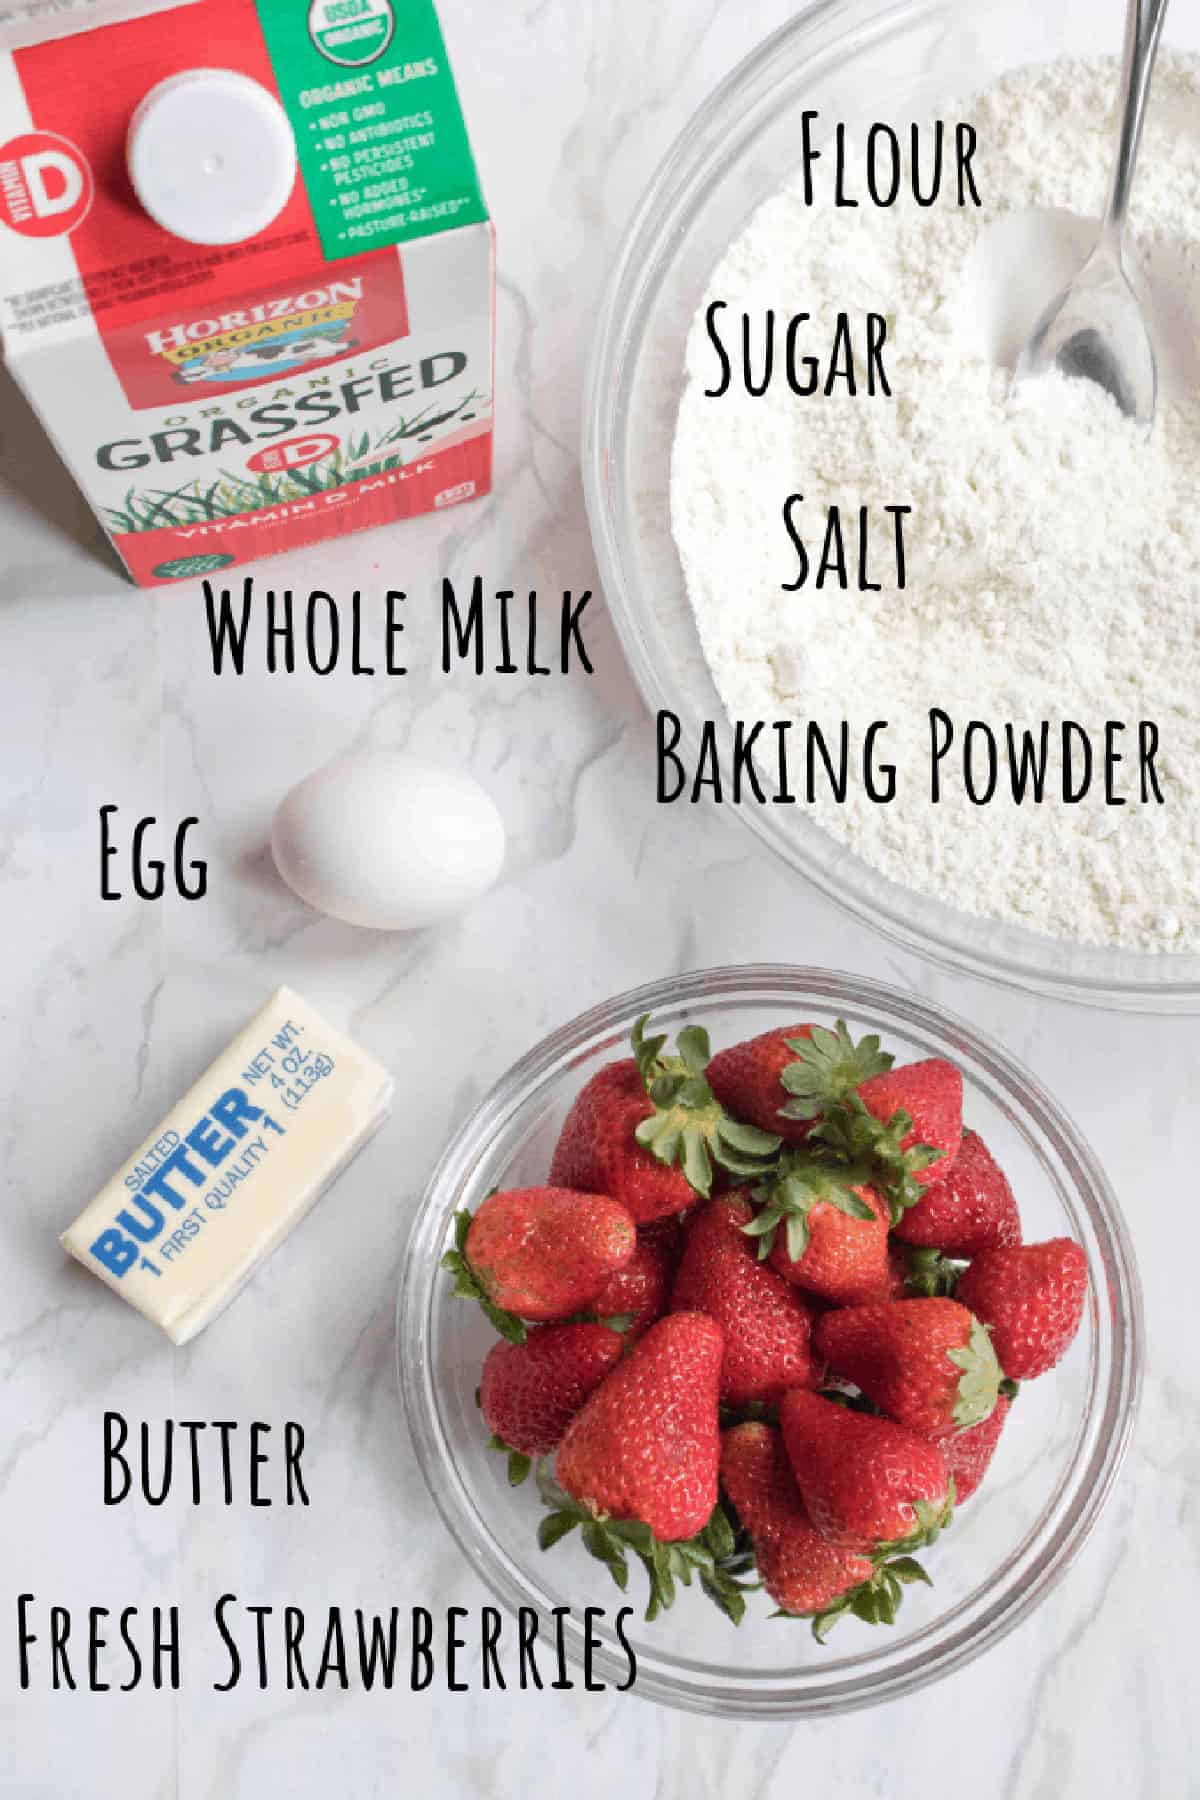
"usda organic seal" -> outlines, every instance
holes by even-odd
[[[312,0],[308,17],[309,34],[315,47],[327,60],[342,66],[360,66],[375,61],[388,47],[395,31],[395,19],[391,0]]]

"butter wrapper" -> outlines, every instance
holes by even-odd
[[[254,1017],[62,1236],[61,1242],[72,1255],[181,1345],[216,1317],[385,1120],[394,1094],[392,1078],[374,1058],[321,1018],[299,995],[285,986]]]

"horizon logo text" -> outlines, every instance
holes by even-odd
[[[297,295],[287,295],[211,317],[202,317],[144,333],[147,345],[156,354],[176,353],[197,342],[209,343],[214,339],[233,344],[271,335],[258,329],[264,325],[280,330],[279,321],[291,324],[321,316],[351,317],[356,303],[363,299],[363,280],[359,276],[337,280]]]

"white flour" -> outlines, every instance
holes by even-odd
[[[885,365],[893,398],[795,397],[778,378],[766,398],[748,398],[740,383],[719,401],[703,397],[718,371],[702,308],[692,335],[673,463],[672,521],[706,655],[730,718],[890,724],[886,742],[902,782],[892,805],[874,805],[854,783],[844,806],[818,801],[821,824],[888,876],[958,906],[1077,941],[1163,951],[1200,951],[1200,57],[1166,56],[1158,72],[1134,201],[1138,256],[1173,313],[1162,317],[1164,394],[1150,444],[1091,384],[1054,382],[1012,400],[982,341],[980,286],[967,275],[980,234],[1004,214],[1038,206],[1098,217],[1110,164],[1117,69],[1108,59],[1019,71],[972,104],[982,210],[951,205],[806,209],[789,190],[765,204],[714,276],[709,297],[728,301],[726,341],[740,345],[740,314],[811,312],[803,349],[826,356],[836,312],[887,314]],[[1126,807],[1014,804],[1004,787],[985,809],[972,806],[955,780],[937,809],[928,804],[928,709],[939,706],[960,724],[1078,720],[1100,739],[1106,719],[1157,722],[1165,806],[1137,805],[1135,729],[1126,733]],[[872,533],[873,574],[884,592],[780,591],[798,567],[780,517],[785,496],[803,492],[802,528],[816,567],[827,505],[838,503],[854,546],[858,505],[906,504],[907,588],[898,591],[890,530]]]

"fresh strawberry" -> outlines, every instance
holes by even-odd
[[[671,1288],[682,1250],[683,1237],[672,1218],[639,1230],[637,1246],[631,1260],[607,1279],[588,1309],[598,1320],[620,1320],[625,1340],[630,1343],[666,1312]]]
[[[457,1216],[455,1249],[443,1256],[443,1266],[456,1276],[456,1293],[479,1300],[492,1322],[515,1343],[525,1341],[520,1321],[551,1322],[564,1320],[590,1306],[608,1277],[630,1261],[636,1249],[636,1230],[626,1208],[607,1196],[549,1186],[496,1192],[484,1200],[473,1217],[465,1211]]]
[[[718,1053],[709,1064],[707,1074],[712,1091],[729,1114],[778,1135],[787,1143],[800,1143],[810,1134],[814,1120],[788,1118],[782,1111],[789,1097],[780,1080],[783,1070],[796,1060],[795,1041],[810,1039],[814,1026],[800,1023],[794,1027],[774,1029]]]
[[[623,1354],[622,1335],[600,1324],[570,1323],[536,1327],[522,1344],[496,1343],[483,1364],[479,1398],[484,1421],[493,1436],[493,1448],[509,1450],[509,1479],[515,1486],[527,1475],[530,1458],[546,1455],[555,1450],[572,1418]]]
[[[1035,1244],[997,1247],[985,1250],[975,1257],[958,1281],[957,1298],[989,1327],[995,1351],[1006,1376],[1015,1381],[1031,1380],[1055,1367],[1073,1341],[1082,1318],[1088,1287],[1087,1256],[1081,1246],[1066,1237]]]
[[[979,1424],[943,1440],[940,1446],[955,1485],[956,1507],[960,1506],[974,1494],[987,1472],[1012,1403],[1010,1396],[1002,1392],[991,1414]]]
[[[868,1558],[830,1545],[813,1528],[806,1514],[780,1431],[765,1423],[749,1422],[730,1428],[721,1437],[720,1482],[754,1546],[758,1570],[768,1593],[782,1610],[802,1617],[819,1613],[849,1588],[871,1578],[875,1567]]]
[[[869,1114],[882,1125],[897,1124],[897,1114],[906,1115],[899,1134],[899,1150],[906,1155],[918,1150],[938,1153],[923,1168],[910,1164],[911,1176],[919,1190],[947,1176],[957,1155],[962,1137],[963,1082],[960,1071],[946,1059],[931,1058],[876,1074],[859,1085],[856,1095]]]
[[[710,1196],[717,1168],[736,1177],[758,1178],[770,1166],[780,1146],[779,1137],[727,1116],[705,1077],[710,1055],[708,1034],[694,1025],[678,1033],[676,1054],[665,1054],[666,1036],[646,1036],[647,1016],[638,1020],[632,1034],[633,1059],[604,1067],[584,1086],[564,1124],[551,1166],[551,1180],[605,1192],[624,1202],[639,1225],[683,1210],[699,1197]]]
[[[815,1343],[835,1374],[855,1384],[889,1417],[921,1435],[936,1439],[985,1421],[995,1407],[1002,1374],[986,1330],[963,1305],[952,1299],[918,1298],[879,1304],[853,1306],[825,1314],[816,1326]]]
[[[878,1037],[869,1037],[855,1044],[842,1020],[835,1031],[809,1024],[771,1030],[717,1054],[707,1069],[709,1084],[726,1111],[792,1143],[804,1142],[828,1102],[851,1094],[861,1081],[890,1067],[893,1059],[880,1053]]]
[[[849,1612],[870,1622],[893,1622],[904,1582],[929,1580],[917,1562],[907,1556],[878,1565],[868,1557],[830,1544],[813,1528],[804,1507],[780,1432],[766,1424],[753,1422],[736,1426],[722,1434],[720,1474],[722,1485],[753,1545],[758,1573],[768,1594],[785,1614],[813,1619],[814,1634],[822,1641],[836,1619]]]
[[[939,1446],[888,1419],[853,1410],[800,1388],[786,1393],[780,1406],[780,1422],[787,1451],[808,1516],[821,1535],[833,1544],[869,1555],[913,1550],[932,1541],[949,1522],[953,1509],[953,1487]]]
[[[889,1284],[888,1208],[878,1193],[855,1178],[860,1171],[814,1161],[799,1151],[783,1158],[777,1174],[754,1191],[762,1209],[743,1229],[758,1241],[760,1256],[769,1255],[773,1267],[788,1280],[840,1305],[877,1297]]]
[[[636,1141],[637,1126],[654,1116],[655,1111],[633,1058],[604,1065],[582,1088],[564,1122],[551,1163],[550,1182],[555,1185],[606,1193],[622,1203],[638,1225],[690,1208],[697,1196],[680,1168],[665,1165]]]
[[[640,1225],[682,1210],[697,1198],[681,1168],[668,1168],[637,1142],[637,1127],[656,1112],[631,1056],[622,1062],[608,1062],[581,1088],[562,1128],[551,1164],[551,1182],[566,1188],[587,1188],[588,1192],[611,1194]]]
[[[660,1320],[640,1339],[591,1396],[569,1426],[557,1454],[557,1481],[594,1519],[644,1522],[660,1544],[689,1539],[705,1527],[716,1505],[719,1452],[718,1391],[725,1334],[713,1320],[700,1313],[675,1313]]]
[[[920,1200],[905,1212],[895,1228],[897,1237],[910,1245],[937,1249],[949,1256],[970,1259],[984,1249],[1021,1244],[1022,1232],[1017,1204],[1007,1179],[979,1135],[966,1129],[957,1156],[944,1176],[938,1176],[936,1163],[929,1171],[933,1179]]]
[[[671,1295],[672,1311],[701,1311],[717,1321],[725,1331],[725,1347],[720,1380],[720,1400],[730,1407],[757,1401],[773,1403],[792,1385],[816,1386],[820,1377],[811,1354],[813,1316],[798,1291],[758,1257],[745,1229],[755,1213],[745,1194],[735,1193],[708,1203],[692,1226]]]

